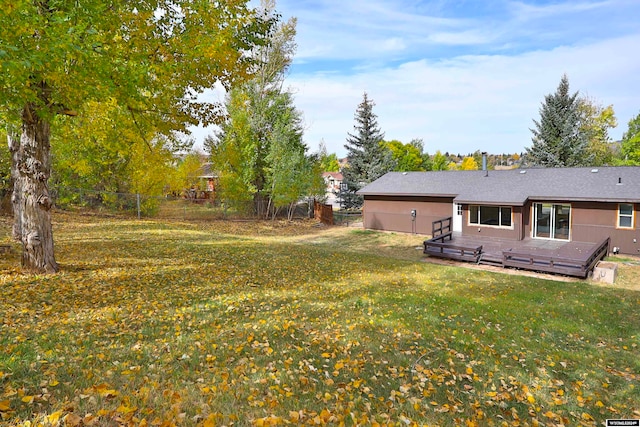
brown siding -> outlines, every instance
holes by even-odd
[[[432,222],[452,215],[453,197],[398,197],[366,196],[364,206],[364,228],[370,229],[394,231],[430,235],[432,231]],[[634,229],[617,229],[618,204],[599,202],[573,202],[571,217],[571,241],[597,243],[607,237],[611,237],[611,246],[620,248],[620,252],[624,254],[640,255],[640,235],[639,204],[634,204],[635,218]],[[463,227],[462,234],[520,240],[532,237],[532,203],[528,202],[524,207],[512,207],[513,217],[513,230],[494,227],[470,225],[468,221],[468,206],[464,205]],[[418,211],[414,229],[411,216],[412,209]],[[543,201],[549,203],[567,204],[567,201]]]
[[[433,221],[452,216],[453,198],[403,197],[365,196],[363,211],[364,228],[369,229],[393,231],[431,235]],[[415,209],[417,213],[414,227],[410,212]]]
[[[597,243],[609,236],[611,239],[611,247],[618,247],[623,254],[640,255],[640,223],[638,219],[638,204],[634,205],[635,217],[634,229],[617,229],[618,215],[618,204],[601,202],[572,202],[571,207],[571,241]],[[525,209],[525,237],[532,237],[532,203],[528,203]],[[567,204],[567,202],[546,201],[543,203],[552,203]]]
[[[501,238],[505,239],[522,240],[523,236],[522,223],[522,207],[512,207],[512,228],[506,228],[473,224],[469,224],[469,205],[464,206],[462,234],[466,235],[473,236],[481,236]]]
[[[580,202],[572,204],[572,240],[591,242],[597,242],[607,237],[611,237],[611,247],[619,247],[621,253],[627,254],[640,255],[640,230],[637,218],[638,212],[638,205],[634,205],[635,217],[634,229],[625,229],[617,228],[618,218],[618,203],[590,203]]]

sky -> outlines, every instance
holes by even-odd
[[[296,106],[304,118],[304,139],[311,152],[317,152],[322,141],[329,152],[346,157],[345,143],[349,133],[354,133],[354,114],[365,93],[376,103],[373,109],[386,140],[399,140],[405,143],[417,138],[422,139],[427,153],[438,151],[464,155],[479,150],[494,154],[523,152],[531,143],[531,131],[545,95],[555,92],[563,74],[567,75],[572,93],[576,91],[603,106],[613,105],[619,125],[609,133],[614,140],[620,139],[630,120],[640,112],[640,0],[573,1],[439,0],[278,0],[276,10],[286,19],[297,17],[297,52],[284,85],[294,94]],[[212,133],[212,129],[198,129],[193,133],[197,142]]]

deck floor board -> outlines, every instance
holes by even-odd
[[[477,247],[482,246],[482,253],[477,262],[503,265],[503,251],[510,251],[520,254],[525,254],[535,257],[563,260],[569,260],[573,263],[579,264],[588,262],[596,250],[596,244],[589,242],[583,242],[539,239],[526,239],[519,241],[503,239],[492,237],[462,235],[461,233],[456,232],[452,234],[452,239],[441,243],[444,247],[443,251],[447,252],[447,246],[456,247]],[[558,265],[558,273],[564,274],[568,270]],[[431,251],[426,252],[431,256],[439,257],[437,251]],[[535,263],[529,268],[525,266],[520,267],[533,270],[538,269]]]

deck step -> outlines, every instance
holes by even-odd
[[[503,260],[501,256],[500,258],[496,257],[490,256],[486,254],[483,254],[478,261],[478,264],[501,266],[503,265]]]

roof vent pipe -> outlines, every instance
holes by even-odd
[[[487,161],[487,152],[482,152],[482,170],[485,171],[485,177],[488,176]]]

